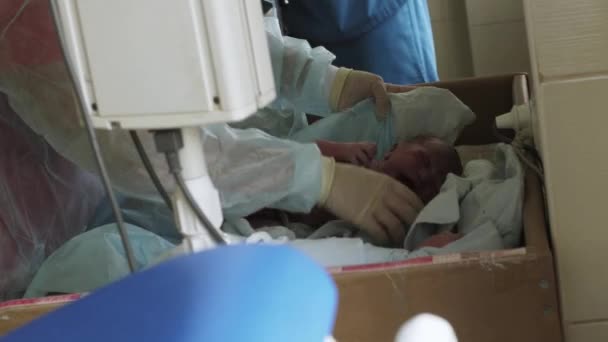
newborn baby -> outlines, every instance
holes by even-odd
[[[461,176],[463,168],[456,149],[438,138],[433,136],[418,136],[412,140],[395,145],[390,152],[385,155],[384,160],[371,162],[370,168],[388,175],[406,185],[419,196],[422,201],[426,204],[436,196],[449,173]]]
[[[411,140],[394,145],[390,152],[386,154],[382,160],[372,160],[377,150],[374,143],[338,143],[326,141],[318,141],[317,145],[324,156],[333,157],[338,161],[367,167],[390,176],[404,184],[417,194],[425,204],[437,195],[448,173],[462,175],[462,165],[457,152],[454,148],[437,137],[431,136],[419,136]]]
[[[336,161],[358,165],[372,169],[385,174],[399,181],[409,187],[426,204],[436,196],[449,173],[461,175],[463,169],[457,151],[450,145],[435,136],[419,136],[411,140],[397,144],[384,156],[383,160],[373,160],[377,147],[372,143],[340,143],[322,140],[316,142],[322,154],[327,157],[333,157]],[[308,214],[288,214],[289,221],[303,223],[312,227],[319,227],[328,221],[335,220],[333,216],[326,212],[317,208]],[[264,210],[248,217],[254,228],[264,227],[272,224],[278,217],[275,210]],[[451,233],[432,237],[416,248],[420,248],[426,246],[441,247],[461,237],[460,235]],[[401,242],[395,245],[400,246]]]

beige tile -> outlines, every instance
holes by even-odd
[[[473,76],[471,53],[466,24],[452,21],[437,23],[433,26],[435,41],[435,46],[438,69],[440,79],[444,80],[468,77]]]
[[[452,21],[467,22],[467,16],[465,0],[444,0],[444,10],[447,20]]]
[[[599,342],[608,341],[608,321],[601,322],[596,322],[570,325],[565,327],[565,333],[567,341],[572,342],[592,342],[597,341]]]
[[[535,41],[536,63],[543,78],[571,76],[603,72],[608,72],[608,1],[604,0],[537,0],[529,2],[531,30]]]
[[[447,24],[444,22],[433,22],[433,32],[435,47],[435,52],[438,72],[440,79],[444,79],[448,76],[448,72],[449,52],[447,40]]]
[[[466,6],[469,22],[472,26],[484,24],[497,23],[522,20],[524,18],[523,9],[523,0],[466,0]]]
[[[445,0],[427,0],[427,2],[429,9],[430,16],[432,21],[445,21],[446,19],[446,14],[444,9],[445,5]]]
[[[539,114],[539,121],[544,123],[541,136],[543,140],[543,155],[548,193],[552,237],[554,243],[560,287],[563,318],[566,322],[596,321],[608,318],[608,273],[605,268],[608,257],[608,243],[606,191],[608,187],[608,160],[606,156],[608,116],[605,111],[608,106],[608,76],[570,81],[554,82],[541,85],[538,100],[542,110]],[[571,340],[576,341],[604,341],[608,339],[595,340]],[[580,332],[579,336],[591,336]]]
[[[523,21],[506,23],[492,24],[469,27],[471,34],[470,38],[471,42],[474,71],[476,76],[488,75],[512,72],[528,72],[530,68],[529,55],[527,43],[527,38]]]

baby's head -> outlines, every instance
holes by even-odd
[[[427,203],[438,194],[449,172],[458,175],[462,174],[462,165],[458,154],[455,148],[435,136],[419,136],[411,140],[394,145],[390,152],[385,155],[384,160],[376,162],[372,165],[373,169],[389,175],[407,186],[418,195],[423,202]]]

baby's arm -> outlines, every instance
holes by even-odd
[[[318,140],[316,143],[322,155],[328,157],[333,157],[338,162],[346,163],[368,167],[372,161],[376,153],[376,144],[374,143],[363,142],[359,143],[341,143],[324,140]]]
[[[443,232],[432,236],[427,239],[418,245],[415,249],[426,247],[432,247],[441,248],[463,237],[463,235],[459,233],[454,233],[447,231],[448,232]]]

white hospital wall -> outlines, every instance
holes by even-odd
[[[465,0],[427,0],[431,18],[434,37],[439,77],[443,80],[462,78],[473,76],[473,69],[465,4]]]
[[[606,264],[608,259],[608,214],[606,196],[608,192],[608,159],[606,155],[608,116],[608,0],[525,0],[526,17],[532,60],[534,97],[536,101],[541,144],[546,174],[552,237],[560,288],[561,310],[566,342],[608,342],[608,272]]]
[[[437,61],[440,79],[446,80],[466,77],[502,74],[512,72],[530,72],[530,65],[525,28],[522,0],[427,0],[431,17],[434,36]]]
[[[516,72],[530,72],[530,64],[523,10],[523,0],[464,0],[468,21],[468,30],[470,34],[470,41],[473,69],[474,76],[482,76]]]

